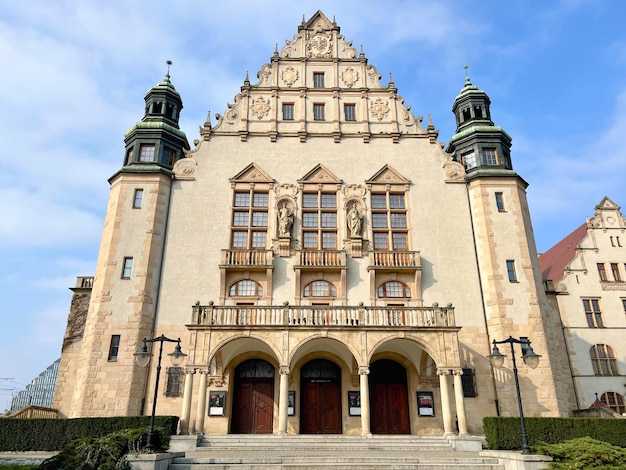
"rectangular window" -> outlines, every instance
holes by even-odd
[[[306,249],[317,249],[318,245],[317,244],[317,232],[304,232],[303,235],[303,247]]]
[[[612,263],[610,264],[613,277],[615,282],[621,282],[622,280],[620,272],[618,263]]]
[[[495,197],[497,208],[499,212],[505,212],[505,209],[503,197],[503,193],[501,192],[495,192]]]
[[[510,282],[517,282],[517,278],[516,273],[515,264],[514,260],[507,260],[506,263],[508,278]]]
[[[336,219],[336,212],[322,212],[321,216],[322,216],[321,220],[322,222],[321,226],[327,228],[334,228],[337,226]]]
[[[336,208],[336,195],[334,194],[322,193],[321,196],[321,207],[324,208]]]
[[[355,113],[355,105],[353,104],[345,104],[344,106],[344,110],[345,120],[348,121],[354,121],[356,120]]]
[[[597,263],[597,267],[599,275],[599,277],[601,282],[605,282],[608,281],[604,263]]]
[[[408,250],[408,224],[404,193],[388,193],[375,193],[371,195],[372,219],[372,227],[375,229],[374,234],[374,250],[389,250],[404,251]],[[379,229],[388,229],[386,232]]]
[[[497,165],[498,163],[497,152],[495,148],[484,148],[483,151],[483,161],[485,165]]]
[[[303,227],[318,227],[318,213],[316,212],[307,212],[303,213],[303,220],[302,218]]]
[[[173,149],[166,147],[164,147],[162,151],[161,159],[161,163],[169,167],[173,167],[176,157],[176,153]]]
[[[132,270],[133,258],[131,257],[125,257],[123,260],[123,268],[121,278],[124,279],[130,279]]]
[[[313,84],[314,88],[324,88],[324,73],[322,72],[314,72],[313,75]]]
[[[130,165],[132,163],[133,151],[134,150],[132,146],[131,148],[128,149],[126,155],[126,165]]]
[[[143,162],[153,162],[155,159],[155,145],[153,144],[145,144],[140,146],[140,153],[139,160]]]
[[[234,201],[232,225],[233,229],[232,236],[232,243],[231,247],[234,249],[256,249],[265,248],[266,244],[268,220],[268,203],[269,197],[268,192],[256,191],[252,189],[249,191],[236,191],[234,194]]]
[[[599,306],[599,299],[582,299],[588,325],[591,328],[604,328],[602,313]]]
[[[462,163],[467,171],[468,170],[476,167],[476,158],[475,153],[472,149],[472,151],[466,153],[461,156],[462,162]]]
[[[165,390],[165,396],[170,397],[181,397],[183,394],[183,387],[185,375],[183,367],[167,367],[167,380]]]
[[[307,193],[303,194],[303,207],[306,208],[317,208],[318,206],[318,197],[317,193]]]
[[[293,120],[294,118],[294,104],[292,103],[283,103],[282,108],[283,116],[283,120]]]
[[[303,199],[302,222],[303,236],[303,248],[308,249],[318,249],[335,250],[337,247],[337,193],[322,192],[319,190],[316,192],[303,192]]]
[[[133,204],[132,208],[141,208],[142,204],[143,193],[143,189],[135,189],[134,193]]]
[[[108,360],[112,362],[117,361],[118,354],[119,350],[120,340],[120,335],[112,335],[111,338],[109,351]]]
[[[325,121],[324,104],[314,104],[313,107],[314,120],[317,121]]]
[[[476,385],[475,378],[474,370],[470,368],[462,368],[463,375],[461,376],[462,382],[463,396],[470,398],[477,397]]]
[[[336,237],[336,233],[334,232],[323,232],[322,235],[322,248],[328,250],[333,250],[337,248]]]

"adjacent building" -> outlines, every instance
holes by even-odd
[[[595,208],[595,214],[579,227],[540,257],[542,273],[551,302],[560,312],[572,376],[575,386],[577,409],[590,408],[597,398],[615,412],[621,414],[626,412],[623,399],[626,383],[626,350],[622,343],[626,337],[626,225],[619,206],[608,197],[604,197]]]
[[[527,337],[542,358],[538,368],[518,367],[526,413],[531,416],[567,416],[576,400],[558,311],[545,295],[526,197],[527,182],[515,172],[510,136],[492,120],[489,96],[466,78],[457,97],[449,97],[458,130],[445,147],[432,122],[410,112],[391,79],[385,85],[376,67],[341,34],[339,26],[318,11],[260,68],[257,84],[246,80],[223,114],[207,119],[192,147],[177,123],[184,104],[168,75],[145,95],[145,116],[127,132],[119,170],[109,179],[111,191],[92,289],[76,290],[74,307],[88,302],[88,308],[73,309],[63,347],[55,404],[66,417],[136,415],[151,410],[157,360],[144,370],[133,360],[145,337],[179,338],[187,358],[182,367],[164,366],[157,413],[181,415],[181,433],[372,434],[464,434],[480,432],[483,415],[517,415],[517,401],[511,369],[493,370],[488,359],[492,340]]]

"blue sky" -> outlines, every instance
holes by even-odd
[[[190,142],[199,137],[198,128],[208,113],[222,113],[238,92],[247,70],[254,84],[257,71],[270,59],[275,46],[294,36],[304,13],[307,19],[318,9],[335,18],[347,40],[364,47],[365,55],[386,79],[391,72],[400,94],[416,115],[431,115],[444,143],[455,132],[451,104],[464,83],[464,64],[468,64],[472,82],[491,96],[493,120],[513,137],[512,157],[515,170],[530,183],[528,197],[539,251],[545,251],[592,215],[596,204],[607,194],[618,204],[626,204],[623,169],[626,151],[626,37],[623,32],[626,3],[619,0],[503,1],[490,0],[284,1],[95,1],[3,0],[0,4],[0,61],[3,73],[0,88],[0,134],[2,138],[0,185],[0,313],[2,337],[0,344],[0,411],[9,405],[12,389],[20,389],[59,357],[75,276],[94,272],[108,194],[108,179],[121,165],[124,154],[123,134],[142,117],[144,93],[164,76],[167,60],[172,60],[171,79],[185,102],[180,123]]]

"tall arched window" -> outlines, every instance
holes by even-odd
[[[606,392],[601,395],[600,401],[610,408],[615,412],[619,414],[625,413],[626,409],[622,395],[616,392]]]
[[[590,355],[595,376],[611,376],[618,375],[615,354],[613,350],[610,346],[603,344],[596,344],[591,347],[590,351]]]
[[[389,281],[384,283],[378,287],[378,298],[411,298],[410,288],[405,284],[401,282],[397,281]]]
[[[229,294],[232,297],[239,296],[246,297],[250,296],[252,297],[263,296],[263,290],[261,285],[253,280],[247,279],[245,280],[241,280],[235,283],[230,287]]]
[[[304,297],[336,297],[337,293],[336,287],[331,283],[327,281],[323,280],[316,280],[306,285],[304,289]]]

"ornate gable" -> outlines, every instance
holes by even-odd
[[[266,136],[276,142],[279,136],[297,138],[303,142],[310,136],[331,138],[337,143],[346,138],[361,139],[365,144],[372,139],[389,139],[392,143],[407,138],[429,138],[434,145],[438,133],[430,122],[426,130],[421,125],[422,117],[415,117],[398,93],[391,76],[387,85],[381,84],[381,75],[373,65],[369,65],[362,49],[359,53],[341,34],[339,26],[319,10],[307,21],[303,20],[292,40],[287,40],[281,50],[277,47],[269,62],[260,68],[257,84],[252,84],[247,76],[233,104],[228,104],[224,115],[217,114],[218,124],[213,128],[208,122],[200,129],[203,140],[209,140],[212,135],[238,136],[243,142],[252,136]]]
[[[253,163],[250,163],[246,168],[230,179],[231,183],[272,183],[275,181],[270,177],[266,173]]]
[[[625,222],[619,206],[608,197],[606,195],[596,207],[595,205],[595,214],[593,218],[590,222],[594,228],[602,228],[606,229],[611,228],[619,228],[621,229],[626,228]]]
[[[328,184],[329,183],[339,185],[343,182],[338,178],[330,171],[327,168],[320,164],[319,164],[311,170],[302,178],[297,182],[301,184],[310,183]]]
[[[376,184],[385,184],[404,185],[408,186],[412,183],[389,165],[386,165],[365,182],[369,185]]]

